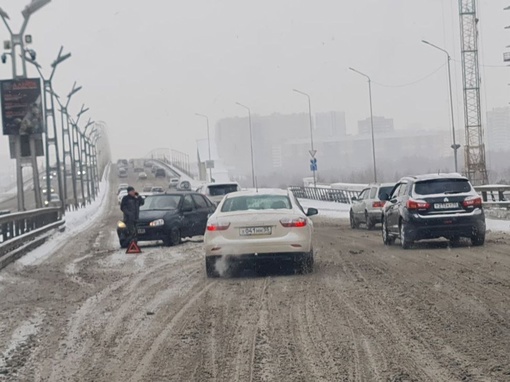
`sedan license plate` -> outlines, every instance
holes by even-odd
[[[435,205],[434,203],[434,208],[437,209],[454,209],[458,208],[458,203],[436,203]]]
[[[240,236],[245,236],[264,235],[271,235],[272,233],[272,229],[273,228],[265,226],[267,227],[254,227],[240,228]]]
[[[138,234],[145,234],[145,229],[139,229],[137,230]]]

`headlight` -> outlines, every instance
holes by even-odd
[[[124,222],[120,221],[119,220],[117,227],[121,229],[122,229],[126,228],[126,224]]]
[[[50,204],[49,203],[47,200],[43,203],[46,205]]]
[[[159,219],[154,221],[149,224],[151,227],[155,227],[164,225],[165,223],[163,219]]]

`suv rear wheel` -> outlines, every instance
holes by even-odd
[[[483,246],[485,241],[485,233],[476,233],[471,236],[472,245],[475,246]]]
[[[402,220],[400,224],[400,237],[401,245],[403,249],[409,249],[412,244],[412,241],[409,240],[408,235],[408,231],[406,223]]]

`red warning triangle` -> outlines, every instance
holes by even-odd
[[[129,246],[126,252],[126,254],[139,254],[141,253],[141,249],[140,248],[135,241],[132,241]]]

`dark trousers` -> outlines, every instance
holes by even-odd
[[[129,242],[135,241],[136,243],[137,239],[137,231],[136,222],[134,221],[126,221],[125,224],[126,224],[127,232],[127,237],[129,240]]]

